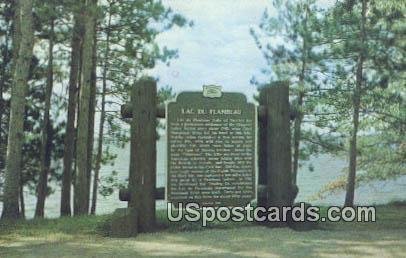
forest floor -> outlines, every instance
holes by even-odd
[[[77,218],[66,218],[50,220],[32,220],[18,223],[13,225],[0,223],[0,257],[175,257],[190,257],[194,256],[207,257],[406,257],[406,204],[377,206],[377,222],[373,223],[330,223],[321,223],[318,230],[303,232],[294,231],[288,228],[271,228],[250,224],[237,225],[231,224],[214,225],[206,230],[195,225],[183,224],[167,227],[160,232],[148,234],[140,234],[137,238],[123,239],[105,237],[104,228],[109,216],[92,216]],[[158,221],[163,219],[164,215],[162,211],[158,216]]]

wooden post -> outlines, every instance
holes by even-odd
[[[273,206],[292,206],[291,160],[291,146],[290,123],[289,92],[289,86],[287,82],[274,82],[268,87],[263,88],[260,93],[260,104],[265,107],[265,118],[260,122],[259,141],[260,145],[259,152],[259,165],[260,169],[259,176],[260,184],[266,183],[268,192],[266,200],[260,200],[266,207]]]
[[[121,106],[121,116],[124,120],[125,119],[133,118],[132,110],[132,106],[131,103],[127,103]],[[166,114],[166,108],[165,104],[158,104],[157,109],[157,118],[165,118]]]
[[[131,193],[131,198],[129,205],[131,221],[132,235],[136,235],[137,232],[152,232],[155,228],[155,213],[156,209],[155,204],[156,172],[156,141],[157,137],[156,133],[157,99],[157,88],[156,83],[153,78],[146,77],[139,80],[133,89],[131,98],[132,102],[132,111],[134,115],[132,119],[131,128],[131,152],[129,186]]]
[[[264,105],[266,102],[265,98],[265,94],[260,94],[260,100],[259,98],[260,105],[258,111],[259,114],[258,119],[258,185],[267,185],[267,145],[268,147],[267,140],[267,109]],[[263,207],[267,207],[268,192],[270,191],[265,191],[264,195],[260,195],[259,189],[258,187],[257,201],[257,205]]]

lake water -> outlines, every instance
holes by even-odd
[[[314,165],[314,171],[308,171],[308,166],[304,166],[300,169],[298,177],[299,194],[296,200],[309,202],[320,205],[342,205],[344,201],[344,191],[332,194],[322,199],[314,199],[317,193],[329,182],[341,175],[346,166],[346,161],[342,160],[326,155],[322,155],[309,161]],[[362,205],[383,204],[391,201],[400,200],[406,200],[406,176],[394,180],[383,182],[374,182],[356,189],[356,204]],[[114,170],[118,172],[119,177],[123,180],[128,177],[129,159],[129,145],[125,148],[116,150],[118,156],[114,166],[103,166],[101,172],[101,176],[108,175]],[[157,146],[157,186],[164,186],[166,178],[166,144],[165,137],[162,137]],[[97,214],[108,214],[114,212],[115,209],[126,207],[127,203],[119,201],[117,192],[110,197],[98,197]],[[60,188],[58,186],[55,193],[48,197],[46,201],[46,217],[59,217]],[[28,218],[33,217],[36,200],[35,196],[29,195],[25,192],[26,210],[26,214]],[[165,201],[157,201],[157,208],[165,208]],[[0,202],[0,213],[2,208]]]

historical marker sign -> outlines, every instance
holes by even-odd
[[[192,202],[207,206],[243,206],[255,198],[256,138],[256,110],[254,105],[249,103],[243,94],[235,93],[226,93],[216,94],[215,89],[209,87],[203,92],[186,92],[179,94],[175,102],[169,103],[167,109],[168,162],[167,193],[167,200],[173,203],[187,203]]]

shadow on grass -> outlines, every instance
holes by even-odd
[[[405,231],[383,230],[373,232],[369,231],[323,231],[317,230],[309,232],[297,232],[284,228],[271,229],[259,226],[248,226],[236,228],[181,232],[175,233],[164,232],[140,235],[134,239],[90,238],[83,237],[60,240],[51,238],[46,240],[35,238],[28,238],[0,248],[0,257],[56,257],[60,256],[65,257],[166,257],[206,257],[210,256],[217,257],[329,257],[367,256],[388,257],[402,257],[405,251]]]
[[[402,257],[406,251],[406,205],[377,206],[377,223],[321,223],[321,229],[308,232],[298,232],[285,228],[269,228],[249,223],[222,223],[216,222],[203,229],[199,223],[182,222],[176,223],[169,223],[163,210],[156,215],[160,231],[155,233],[147,234],[140,234],[137,238],[121,239],[102,237],[106,233],[102,227],[112,216],[69,218],[54,220],[37,220],[16,224],[14,228],[7,225],[8,233],[0,232],[0,257],[56,257],[60,256],[75,257],[149,257],[188,257],[195,256],[206,257],[210,256],[219,257],[322,257],[365,256],[388,257]]]

